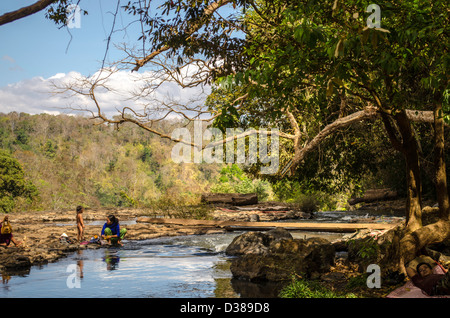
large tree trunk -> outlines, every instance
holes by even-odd
[[[418,146],[411,124],[405,111],[401,111],[392,117],[385,113],[380,113],[393,148],[402,153],[405,159],[406,165],[407,192],[406,207],[406,226],[404,231],[398,233],[400,236],[398,248],[398,254],[391,261],[396,262],[398,267],[401,272],[406,273],[405,265],[415,257],[417,244],[411,234],[422,227],[422,200],[421,193],[422,189],[420,173],[420,166]]]
[[[450,208],[449,195],[447,183],[447,178],[446,174],[444,133],[444,121],[442,115],[442,104],[437,102],[434,113],[435,121],[435,156],[436,186],[437,199],[439,206],[439,215],[441,220],[448,220],[450,215]]]
[[[402,148],[401,150],[404,155],[406,163],[407,196],[406,205],[406,229],[408,232],[412,232],[418,229],[422,226],[422,184],[420,172],[420,164],[418,146],[415,135],[405,111],[396,114],[395,118],[402,140]]]
[[[447,220],[443,220],[439,220],[439,221],[420,228],[412,233],[408,233],[404,236],[400,242],[401,258],[401,268],[416,257],[422,249],[428,245],[442,242],[450,237],[450,222]]]
[[[392,200],[398,198],[398,193],[395,191],[388,189],[370,189],[365,192],[364,196],[356,198],[352,198],[348,200],[348,204],[351,205],[355,205],[355,204],[363,202],[368,203],[378,201],[388,200]]]
[[[393,148],[402,153],[404,157],[406,164],[407,196],[406,203],[406,227],[407,231],[411,232],[421,227],[422,225],[421,221],[422,199],[421,195],[422,187],[420,172],[420,166],[418,146],[415,135],[406,111],[401,111],[394,116],[389,115],[385,113],[380,113]]]
[[[415,257],[422,249],[428,245],[441,242],[450,238],[450,222],[449,218],[450,214],[449,196],[447,183],[445,159],[444,138],[444,122],[442,116],[442,104],[438,103],[435,107],[435,156],[436,188],[437,198],[439,206],[439,221],[417,229],[409,233],[407,231],[400,243],[401,249],[401,266],[407,263]]]

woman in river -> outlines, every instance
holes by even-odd
[[[106,222],[103,226],[101,233],[101,238],[107,241],[108,243],[113,244],[123,245],[121,242],[125,236],[127,232],[128,231],[124,228],[120,229],[119,220],[113,215],[109,215],[107,218]]]

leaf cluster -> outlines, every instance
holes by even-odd
[[[138,39],[149,45],[150,52],[159,50],[164,47],[170,48],[167,52],[169,57],[175,57],[179,65],[186,59],[198,56],[215,64],[222,64],[213,73],[220,72],[220,74],[212,74],[215,78],[231,72],[233,68],[240,67],[245,62],[242,57],[242,48],[245,40],[241,33],[242,27],[239,13],[233,10],[229,10],[221,14],[216,13],[210,8],[220,4],[220,2],[204,0],[167,0],[156,6],[151,2],[139,1],[129,1],[123,8],[126,13],[138,17],[144,30]],[[243,0],[228,1],[235,8],[244,4]]]
[[[349,293],[336,292],[325,287],[316,281],[303,279],[294,279],[292,282],[281,290],[280,295],[281,298],[357,298],[355,294]]]
[[[45,15],[46,18],[53,21],[57,25],[61,27],[66,25],[71,13],[69,9],[73,4],[77,5],[81,1],[67,0],[58,0],[49,7]],[[87,15],[88,11],[81,9],[80,11],[83,15]]]

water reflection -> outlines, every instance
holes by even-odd
[[[290,282],[263,282],[255,283],[232,278],[230,281],[232,287],[235,292],[239,294],[243,298],[277,298],[281,290],[285,285]]]
[[[106,263],[106,269],[110,271],[115,270],[117,270],[119,267],[120,258],[119,254],[117,250],[113,250],[107,249],[105,250],[105,254],[102,260]]]
[[[82,256],[83,254],[83,250],[78,250],[77,253],[77,275],[81,280],[84,276],[83,272],[84,266],[84,264]]]
[[[80,250],[57,262],[38,267],[34,266],[21,273],[2,273],[3,286],[0,290],[0,297],[69,297],[159,297],[163,298],[188,297],[220,297],[225,298],[250,297],[277,297],[282,286],[275,284],[259,284],[232,279],[230,268],[231,259],[224,254],[225,249],[239,232],[223,234],[171,237],[140,241],[124,241],[125,247],[106,247]],[[70,275],[76,274],[80,282],[80,288],[68,288],[67,281]],[[67,272],[68,267],[77,271]]]
[[[2,283],[4,284],[8,284],[8,283],[11,278],[11,276],[10,275],[6,273],[2,273]]]

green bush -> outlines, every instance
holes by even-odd
[[[282,289],[279,295],[282,298],[356,298],[355,294],[345,294],[337,293],[328,289],[321,285],[317,282],[308,280],[300,279],[294,279],[293,282],[288,285]]]
[[[16,199],[23,198],[31,202],[35,198],[39,195],[37,189],[31,182],[26,180],[24,176],[24,172],[19,162],[5,151],[0,149],[0,212],[5,213],[11,212],[15,208]]]
[[[347,244],[349,249],[349,253],[355,254],[355,256],[369,263],[373,260],[376,260],[380,250],[380,247],[377,242],[373,237],[365,237],[367,238],[349,240]]]
[[[313,186],[301,183],[297,181],[286,179],[277,181],[273,185],[273,192],[278,200],[296,205],[300,209],[305,212],[328,211],[336,210],[338,208],[342,209],[342,204],[340,201],[346,201],[341,193],[334,194],[330,194],[313,188]]]
[[[245,173],[237,164],[233,164],[225,167],[221,170],[220,175],[217,179],[215,184],[211,186],[211,192],[216,193],[240,193],[244,194],[249,193],[257,193],[259,201],[264,201],[273,198],[273,191],[270,182],[264,180],[256,179],[252,179],[248,177]]]

